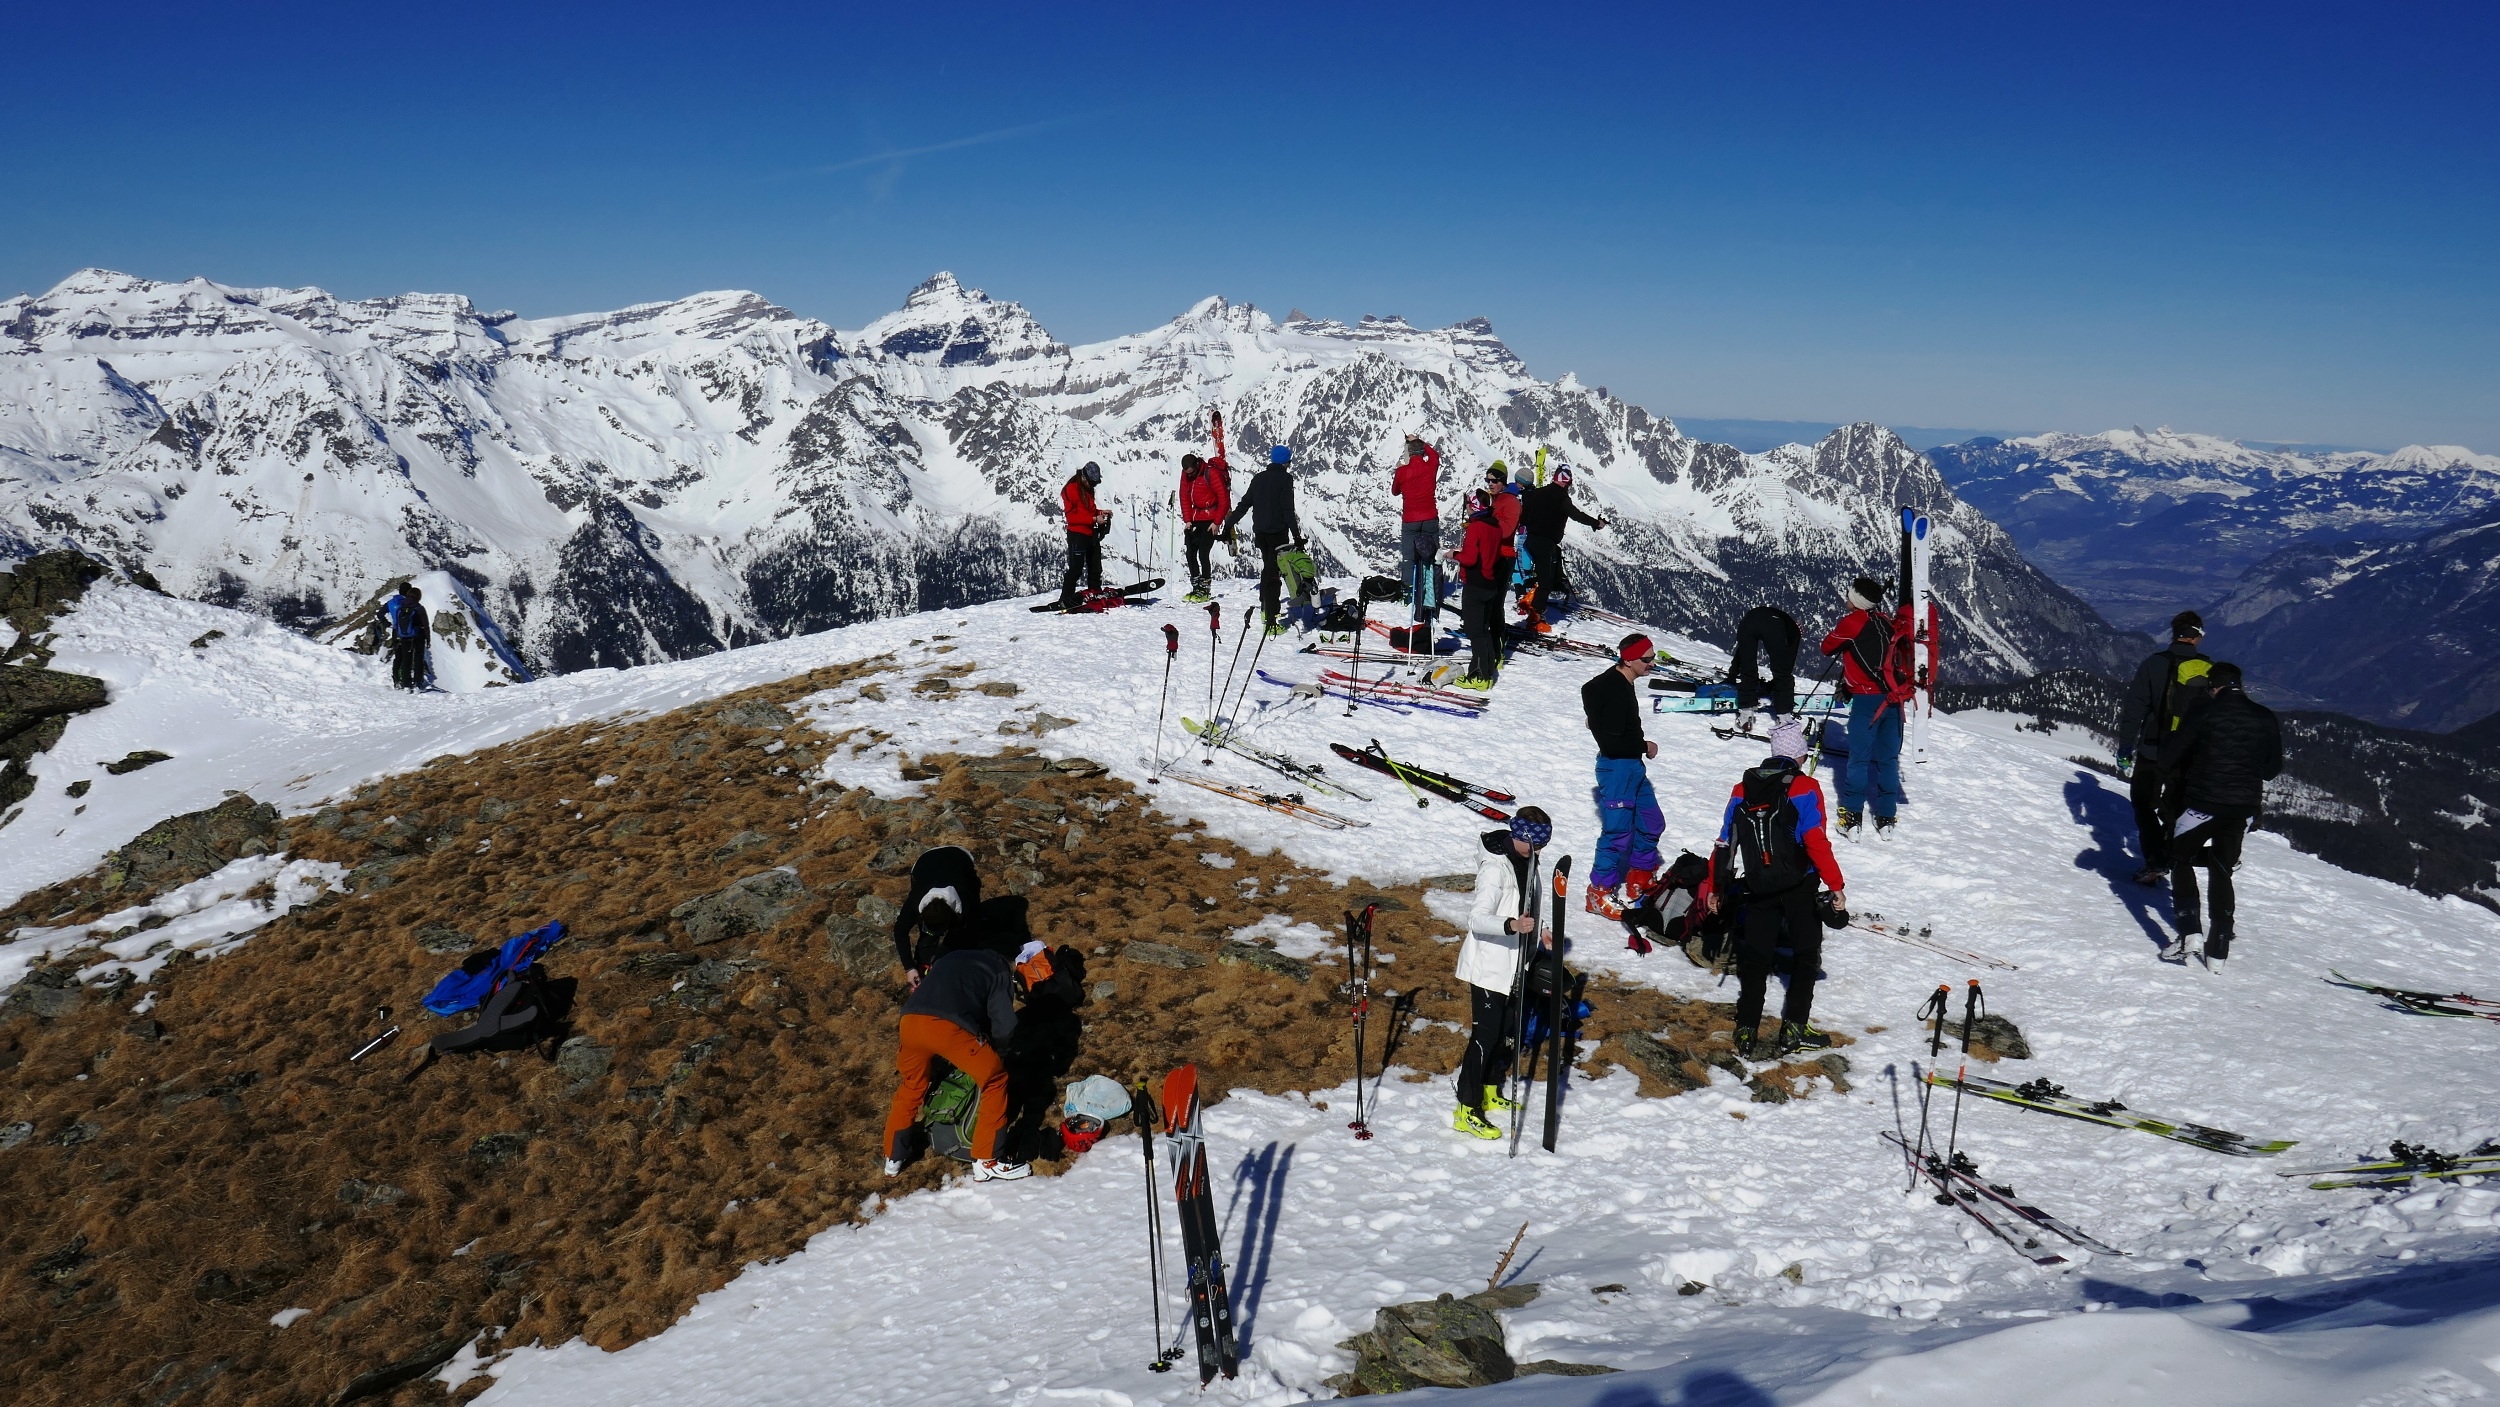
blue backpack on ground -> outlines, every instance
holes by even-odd
[[[510,939],[496,952],[474,954],[459,967],[446,974],[423,1000],[423,1007],[438,1016],[451,1016],[476,1008],[513,976],[525,972],[564,937],[566,928],[559,920]]]

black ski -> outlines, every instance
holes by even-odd
[[[1117,594],[1128,601],[1160,588],[1165,584],[1163,578],[1152,578],[1117,588]],[[1082,603],[1072,608],[1055,599],[1028,608],[1032,613],[1085,613],[1089,609]]]
[[[2011,1187],[1987,1182],[1976,1166],[1966,1155],[1955,1153],[1948,1162],[1932,1154],[1925,1155],[1925,1161],[1933,1166],[1932,1171],[1941,1172],[2011,1214],[2033,1225],[2049,1231],[2072,1243],[2103,1254],[2122,1255],[2128,1254],[2104,1243],[2036,1206],[2020,1200]],[[1913,1152],[1897,1133],[1887,1130],[1880,1136],[1904,1149],[1905,1155]]]
[[[1195,1064],[1174,1069],[1165,1081],[1162,1112],[1165,1130],[1175,1145],[1175,1202],[1183,1236],[1201,1385],[1205,1386],[1219,1373],[1228,1379],[1237,1377],[1238,1360],[1222,1258],[1221,1237],[1211,1194]]]
[[[1369,981],[1372,962],[1372,928],[1378,905],[1347,911],[1347,957],[1351,976],[1352,1012],[1355,1064],[1355,1115],[1348,1125],[1358,1141],[1367,1141],[1374,1137],[1368,1125],[1364,1092],[1365,1066],[1365,1045],[1369,1000]]]
[[[2026,1259],[2037,1265],[2048,1266],[2068,1263],[2064,1256],[2044,1251],[2035,1237],[2016,1232],[1993,1218],[1981,1194],[1947,1173],[1942,1159],[1930,1154],[1922,1160],[1913,1160],[1914,1175],[1925,1178],[1937,1189],[1936,1202],[1959,1209]],[[1888,1129],[1882,1136],[1902,1147],[1906,1158],[1911,1151]]]
[[[1341,757],[1355,764],[1399,780],[1413,790],[1421,791],[1470,810],[1489,819],[1507,821],[1510,814],[1491,804],[1484,789],[1469,790],[1468,785],[1442,775],[1415,768],[1390,758],[1382,751],[1364,751],[1333,742],[1330,748]]]
[[[1552,872],[1551,944],[1554,956],[1552,989],[1547,1010],[1548,1038],[1552,1047],[1548,1062],[1542,1145],[1547,1152],[1556,1152],[1570,1054],[1563,1019],[1570,988],[1564,963],[1566,898],[1572,857],[1565,855],[1555,862]]]

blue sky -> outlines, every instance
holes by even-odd
[[[0,292],[39,291],[80,265],[247,284],[316,284],[349,296],[438,289],[538,316],[735,286],[855,328],[938,267],[1030,308],[1063,340],[1090,340],[1162,322],[1205,293],[1336,317],[1392,312],[1433,324],[1484,314],[1542,376],[1569,370],[1665,414],[2084,430],[2157,423],[2267,440],[2500,447],[2500,121],[2492,7],[1618,6],[878,6],[74,6],[34,2],[0,14],[10,77],[0,101]]]

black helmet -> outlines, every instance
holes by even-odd
[[[1086,483],[1095,484],[1100,482],[1102,478],[1102,471],[1096,462],[1088,461],[1079,471],[1079,475]]]

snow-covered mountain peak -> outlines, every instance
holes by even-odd
[[[982,290],[965,287],[951,272],[941,271],[911,290],[903,307],[870,323],[855,338],[856,345],[914,364],[934,366],[990,365],[1048,355],[1063,350],[1021,304],[993,300]]]
[[[612,312],[563,316],[536,320],[512,319],[497,330],[516,352],[569,359],[592,356],[625,359],[699,349],[688,344],[736,344],[762,333],[760,344],[824,342],[829,352],[833,330],[823,323],[802,317],[747,290],[726,290],[700,293],[679,299],[634,305]]]

